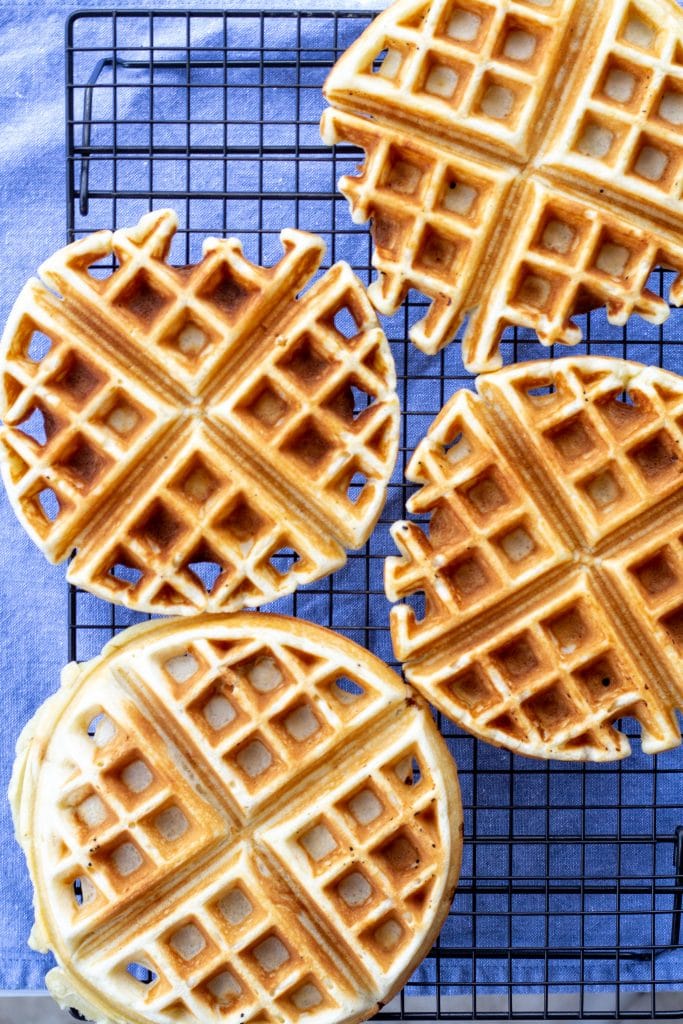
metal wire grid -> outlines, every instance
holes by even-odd
[[[398,998],[380,1012],[380,1019],[683,1018],[683,951],[680,947],[681,902],[683,891],[683,749],[647,759],[638,748],[627,762],[604,766],[533,762],[481,744],[439,716],[439,725],[458,764],[466,815],[466,845],[460,885],[440,940]],[[74,14],[67,25],[67,212],[69,241],[97,229],[133,224],[148,209],[172,205],[182,220],[171,258],[182,265],[200,259],[202,239],[209,234],[240,236],[249,258],[268,263],[279,258],[279,229],[293,225],[320,233],[329,245],[325,266],[345,258],[365,282],[370,279],[371,245],[367,228],[354,226],[334,183],[358,163],[360,154],[346,146],[333,152],[320,143],[321,86],[332,63],[370,21],[371,13],[86,11]],[[424,314],[424,300],[412,293],[398,315],[383,322],[396,360],[403,417],[400,455],[381,522],[363,551],[351,555],[345,569],[270,607],[335,628],[394,665],[382,581],[383,558],[393,550],[387,526],[402,515],[409,490],[402,475],[411,450],[454,390],[472,386],[456,343],[436,357],[425,357],[406,341],[409,325]],[[626,357],[682,370],[681,314],[659,328],[634,319],[625,329],[609,326],[602,310],[580,318],[587,340],[581,351]],[[71,658],[91,658],[113,633],[143,617],[71,589],[69,637]],[[502,346],[506,362],[539,356],[541,350],[524,331],[510,330]],[[671,275],[658,270],[650,287],[666,295]]]

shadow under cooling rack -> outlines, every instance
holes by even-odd
[[[439,941],[400,995],[378,1014],[383,1019],[561,1018],[568,1019],[683,1017],[683,951],[680,946],[683,875],[683,750],[646,758],[635,739],[633,757],[615,765],[536,763],[481,744],[440,717],[439,725],[458,764],[465,808],[466,840],[462,879]],[[320,233],[329,244],[325,266],[345,258],[365,282],[371,277],[368,229],[354,225],[335,184],[362,156],[346,146],[333,152],[320,142],[321,86],[334,60],[370,22],[369,13],[98,11],[75,13],[67,28],[68,240],[98,229],[131,225],[148,209],[173,206],[182,221],[170,259],[183,265],[201,258],[201,241],[209,234],[240,236],[248,258],[269,264],[280,256],[279,230],[292,225]],[[402,515],[409,490],[403,476],[407,458],[446,399],[458,388],[472,386],[456,343],[436,357],[426,357],[406,342],[409,325],[424,314],[424,301],[411,295],[399,314],[383,322],[396,360],[403,415],[400,455],[380,524],[367,545],[331,578],[301,589],[271,608],[333,627],[394,665],[382,581],[383,558],[393,550],[387,527]],[[681,314],[659,327],[634,319],[625,329],[609,325],[602,310],[582,317],[586,343],[577,349],[683,369]],[[72,590],[69,629],[71,656],[81,660],[95,655],[110,635],[141,617]],[[510,330],[502,345],[505,361],[537,357],[544,352],[526,332]],[[649,287],[666,295],[671,275],[658,271]]]

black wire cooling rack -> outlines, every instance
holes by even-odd
[[[680,945],[683,890],[683,749],[648,759],[635,743],[632,758],[614,765],[589,765],[535,762],[481,744],[441,718],[440,726],[458,763],[465,807],[466,845],[461,881],[440,940],[400,996],[379,1013],[381,1019],[570,1019],[683,1017],[683,950]],[[369,281],[371,247],[367,228],[354,226],[334,183],[359,162],[359,154],[348,147],[331,151],[320,142],[321,85],[335,58],[355,39],[373,16],[368,12],[132,11],[89,10],[72,15],[67,28],[67,212],[69,241],[97,229],[131,225],[148,209],[173,206],[182,221],[171,260],[183,265],[200,259],[202,239],[210,234],[240,236],[249,258],[268,263],[279,258],[279,229],[295,225],[322,234],[329,246],[327,264],[346,258],[363,280]],[[394,665],[382,581],[383,559],[393,551],[387,526],[402,516],[408,491],[402,475],[410,452],[450,394],[472,384],[455,343],[437,357],[425,357],[405,341],[409,325],[424,314],[424,301],[412,294],[398,315],[384,323],[396,360],[403,415],[400,456],[381,523],[363,551],[351,555],[344,570],[271,607],[333,627]],[[683,313],[660,328],[635,319],[625,328],[610,327],[601,311],[583,317],[587,352],[623,356],[683,371]],[[69,628],[71,658],[93,657],[112,633],[142,618],[72,589]],[[502,347],[506,362],[539,356],[542,349],[521,331],[510,331]],[[667,294],[670,275],[659,270],[650,284],[654,291]]]

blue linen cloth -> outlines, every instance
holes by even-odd
[[[567,992],[585,982],[587,989],[652,989],[652,960],[617,956],[617,947],[628,954],[668,942],[673,894],[651,895],[653,875],[672,883],[671,843],[643,842],[643,837],[670,837],[683,821],[682,750],[651,760],[638,751],[624,765],[582,766],[535,763],[477,743],[445,721],[441,725],[459,766],[466,813],[466,845],[461,885],[439,943],[450,955],[427,960],[408,985],[407,995],[454,996],[470,994],[475,983],[479,997],[505,992],[510,979],[518,992]],[[23,282],[64,238],[63,29],[74,5],[47,0],[37,25],[35,4],[28,0],[0,9],[4,92],[0,98],[5,156],[0,214],[4,259],[0,317],[3,323]],[[2,552],[0,634],[4,725],[0,755],[0,785],[7,788],[17,734],[35,709],[58,686],[59,669],[67,659],[67,592],[63,567],[50,567],[20,529],[2,492],[0,498]],[[321,581],[270,608],[330,625],[393,663],[387,624],[389,607],[382,593],[382,556],[393,552],[387,525],[404,514],[400,459],[381,522],[369,543],[370,560],[357,555],[330,581]],[[458,386],[471,386],[456,344],[434,359],[404,345],[406,322],[423,315],[418,301],[384,324],[394,349],[405,416],[402,443],[410,453],[443,403]],[[25,864],[13,839],[7,803],[0,801],[0,989],[40,989],[48,962],[25,947],[32,916]],[[662,330],[635,318],[624,331],[609,325],[603,312],[591,314],[592,352],[658,362],[662,340],[664,365],[683,373],[683,313],[675,313]],[[241,208],[230,207],[230,229],[244,238],[247,255],[267,260],[278,257],[277,230],[295,222],[296,207],[288,199],[265,204],[263,249],[253,228],[253,200],[245,199]],[[86,595],[77,595],[77,619],[93,628],[78,630],[76,654],[80,661],[99,653],[110,623],[122,628],[140,617]],[[344,200],[335,203],[334,258],[366,264],[368,231],[352,227]],[[285,123],[291,107],[290,82],[284,74],[267,93],[265,115],[272,117],[270,145],[292,145]],[[340,159],[336,170],[330,160],[299,167],[301,191],[325,192],[342,168]],[[683,954],[680,949],[658,954],[654,976],[658,990],[682,984]],[[264,162],[262,187],[276,195],[294,189],[293,161]],[[330,205],[312,199],[299,207],[300,227],[329,232]],[[254,190],[254,164],[228,165],[229,190]],[[543,350],[520,331],[520,344],[504,343],[505,360],[537,358]],[[110,224],[111,207],[93,200],[89,217],[76,219],[83,231]],[[118,116],[122,123],[133,121],[139,98],[132,74],[131,87],[119,96]],[[171,191],[186,188],[182,168],[169,162],[155,186]],[[209,200],[191,211],[193,229],[216,228],[215,209]],[[318,88],[302,94],[301,117],[315,124],[322,103]],[[118,225],[129,223],[148,208],[146,200],[127,200],[117,206]],[[78,45],[102,45],[102,24],[83,21]],[[271,47],[291,48],[290,25],[272,25]],[[193,189],[216,189],[210,166],[197,167]],[[118,187],[134,189],[142,168],[122,165]],[[211,44],[214,27],[197,25],[193,45]],[[106,188],[105,167],[92,163],[91,187]],[[165,2],[164,9],[212,9],[214,4]],[[155,41],[180,46],[169,23]],[[236,140],[248,146],[253,128],[246,117]],[[201,230],[190,242],[189,257],[198,257]],[[328,0],[306,3],[306,9],[329,7]],[[581,944],[589,951],[583,963],[576,954]],[[508,894],[506,879],[515,877],[515,892]],[[509,960],[499,952],[510,947],[517,952]],[[553,878],[553,892],[545,892],[545,877]],[[106,4],[84,3],[81,8],[104,9]],[[477,947],[477,957],[457,954]],[[139,4],[117,3],[119,12]],[[341,31],[358,31],[352,22]],[[610,839],[620,830],[620,844]]]

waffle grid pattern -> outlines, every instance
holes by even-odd
[[[426,601],[426,615],[419,625],[406,607],[394,636],[395,654],[406,661],[423,647],[442,638],[445,620],[451,623],[499,601],[500,594],[570,561],[571,554],[562,538],[542,514],[511,461],[488,432],[478,403],[469,392],[460,392],[454,397],[414,455],[415,475],[424,487],[410,499],[410,511],[429,518],[428,532],[413,522],[400,522],[391,531],[404,559],[389,562],[387,572],[387,589],[393,601],[422,591]]]
[[[141,679],[155,678],[159,692],[180,703],[193,723],[192,732],[196,747],[207,749],[206,755],[236,802],[236,815],[250,813],[280,787],[283,773],[303,770],[324,758],[334,747],[340,730],[346,726],[360,727],[377,715],[392,694],[373,679],[366,681],[361,670],[334,671],[324,657],[298,656],[296,649],[275,642],[262,649],[256,642],[231,645],[229,652],[198,640],[164,666],[163,672],[146,660],[136,670]],[[172,676],[174,671],[181,674],[181,683]]]
[[[567,140],[562,139],[557,148],[566,147],[564,158],[568,167],[590,166],[593,177],[609,181],[619,192],[640,195],[654,206],[669,209],[668,202],[679,203],[681,196],[680,166],[682,154],[680,132],[683,121],[683,80],[681,59],[683,55],[680,35],[667,31],[659,18],[655,4],[629,5],[615,7],[607,36],[601,43],[574,112],[575,118]]]
[[[553,4],[435,0],[428,5],[408,0],[394,5],[342,59],[325,86],[332,107],[323,114],[322,133],[328,144],[347,142],[363,147],[368,158],[357,176],[343,176],[339,184],[358,222],[371,221],[375,248],[373,264],[380,274],[369,293],[380,312],[392,314],[412,287],[433,300],[425,318],[412,328],[411,341],[431,355],[452,340],[459,326],[469,317],[463,337],[463,362],[474,373],[500,366],[499,342],[507,325],[532,329],[544,345],[579,343],[582,334],[574,318],[587,309],[606,306],[610,322],[621,324],[635,311],[657,323],[668,316],[668,305],[647,292],[647,278],[658,264],[683,270],[683,254],[672,225],[680,216],[681,126],[683,122],[683,84],[675,58],[682,44],[673,9],[623,0],[602,11],[576,0]],[[577,35],[598,53],[566,89],[561,55],[575,46]],[[450,211],[466,217],[476,197],[480,240],[470,251],[457,217],[443,215],[444,196]],[[492,162],[506,187],[496,193],[471,186],[468,177],[486,176]],[[463,173],[451,169],[444,194],[440,167],[454,157],[466,166]],[[413,150],[410,162],[401,160],[402,173],[396,173],[396,155],[404,146]],[[676,280],[668,297],[675,306],[682,302],[680,283]],[[633,231],[631,207],[637,210],[637,227]]]
[[[321,87],[333,64],[370,22],[370,12],[202,12],[143,15],[100,10],[78,15],[72,22],[67,50],[69,119],[69,241],[98,229],[134,223],[148,208],[174,205],[183,222],[173,244],[172,263],[182,265],[198,261],[206,234],[241,237],[249,260],[267,266],[280,257],[278,236],[283,222],[322,233],[329,245],[327,264],[345,258],[365,283],[372,276],[368,228],[354,225],[335,183],[363,159],[357,145],[323,146],[320,141]],[[683,820],[679,789],[682,748],[650,757],[635,742],[632,757],[607,764],[536,762],[481,743],[437,712],[438,722],[458,765],[465,807],[466,842],[461,882],[440,940],[400,995],[378,1013],[381,1020],[438,1019],[544,1018],[583,1019],[609,1014],[645,1019],[678,1016],[683,974],[678,951],[670,949],[675,913],[675,829]],[[279,610],[331,626],[394,664],[383,585],[384,559],[394,552],[389,526],[404,516],[405,502],[414,489],[403,477],[406,462],[453,391],[474,386],[456,343],[429,358],[404,340],[427,311],[427,302],[413,290],[395,317],[382,320],[395,357],[403,416],[399,461],[388,488],[388,503],[368,544],[331,578],[307,585],[274,606]],[[585,336],[577,351],[624,357],[681,372],[678,314],[663,324],[610,324],[601,309],[577,317]],[[112,634],[139,617],[72,588],[69,621],[70,657],[83,660],[95,655]],[[543,356],[528,330],[508,328],[500,346],[506,363]],[[91,119],[83,117],[84,95],[98,59],[113,59],[93,86]],[[668,296],[675,274],[657,270],[647,284],[654,294]],[[638,737],[638,726],[627,718],[622,727],[629,737]],[[183,69],[162,68],[161,63],[176,59]]]
[[[145,1012],[167,1020],[201,1020],[206,1014],[231,1013],[266,1021],[276,1021],[276,1012],[289,1021],[297,1021],[305,1011],[334,1010],[342,993],[327,973],[330,967],[323,956],[314,964],[315,972],[294,952],[295,944],[310,945],[309,937],[289,909],[273,902],[273,889],[264,884],[254,858],[243,848],[230,864],[221,863],[221,874],[206,891],[207,905],[192,914],[180,914],[162,934],[150,933],[140,942],[130,944],[123,958],[111,965],[111,976],[137,1001],[145,983]],[[131,974],[130,964],[157,975],[151,984]],[[169,995],[188,986],[184,997],[169,999]],[[280,965],[266,972],[261,964],[279,961]],[[273,1002],[274,980],[279,994]],[[273,1014],[264,1008],[273,1004]],[[267,976],[277,973],[277,980]],[[322,981],[327,975],[329,986]]]
[[[412,939],[410,920],[416,930],[422,925],[436,876],[439,843],[435,803],[437,784],[420,749],[420,738],[410,722],[389,760],[384,753],[371,758],[360,779],[345,780],[324,803],[322,813],[311,822],[310,815],[302,814],[292,830],[292,823],[265,833],[265,841],[277,851],[283,867],[297,866],[311,876],[308,886],[332,916],[347,920],[353,940],[360,943],[363,959],[371,967],[379,961],[388,970],[393,953]],[[411,804],[405,804],[406,787],[410,787]],[[355,906],[368,893],[360,911]]]
[[[531,0],[511,4],[443,2],[432,3],[412,3],[396,9],[396,20],[387,19],[387,32],[377,40],[380,49],[357,71],[366,76],[368,96],[392,109],[404,109],[412,102],[416,112],[435,116],[437,136],[456,121],[465,136],[476,136],[496,150],[507,142],[514,160],[524,152],[541,98],[533,87],[538,76],[543,80],[552,70],[552,56],[560,41],[556,18],[572,5],[564,0],[550,10]]]
[[[123,706],[108,714],[99,706],[89,709],[78,733],[74,745],[74,760],[67,768],[68,781],[60,803],[61,831],[56,846],[63,842],[63,852],[55,878],[55,888],[61,897],[61,910],[75,936],[110,918],[114,906],[120,907],[168,874],[225,834],[225,823],[217,813],[201,808],[202,830],[192,827],[200,803],[184,777],[178,775],[171,761],[151,763],[145,753],[139,718],[131,717]]]
[[[626,756],[629,748],[611,726],[615,718],[634,718],[643,730],[643,748],[653,753],[677,740],[671,714],[657,696],[647,692],[649,675],[639,670],[635,661],[624,653],[616,654],[621,642],[587,581],[571,578],[550,596],[551,603],[561,606],[556,613],[548,613],[547,604],[502,629],[496,640],[476,646],[469,657],[462,659],[457,673],[449,667],[419,666],[414,671],[415,682],[426,691],[438,693],[437,703],[446,713],[489,740],[541,755],[550,750],[555,757],[600,759]]]

